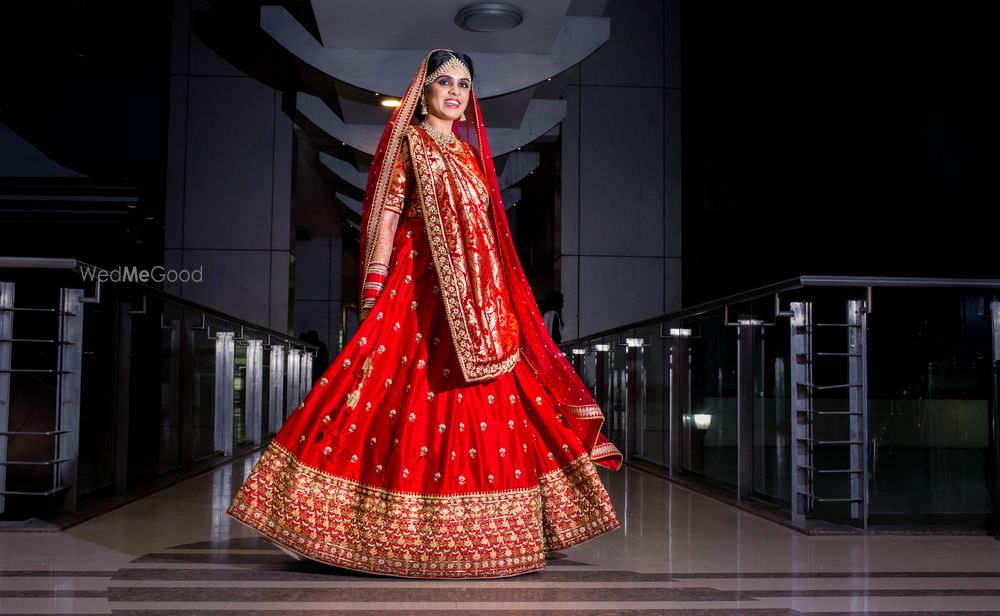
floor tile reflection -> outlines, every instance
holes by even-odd
[[[506,580],[446,581],[408,580],[365,575],[291,559],[224,514],[231,498],[256,459],[250,456],[59,533],[0,533],[0,614],[206,614],[379,613],[440,613],[527,614],[571,610],[584,614],[748,614],[951,613],[1000,614],[1000,542],[987,537],[883,536],[806,536],[639,471],[602,472],[623,523],[619,531],[551,556],[544,571]]]

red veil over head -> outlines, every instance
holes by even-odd
[[[480,164],[489,186],[491,212],[512,307],[521,332],[521,354],[544,387],[551,393],[567,422],[574,430],[595,463],[615,469],[620,468],[622,457],[617,448],[599,432],[605,418],[591,395],[545,328],[532,291],[517,257],[511,237],[487,135],[478,100],[473,85],[464,121],[456,120],[452,129],[456,136],[470,144],[478,151]],[[374,251],[383,230],[381,223],[384,204],[394,164],[405,144],[405,130],[409,125],[419,123],[414,116],[422,91],[429,58],[436,50],[432,50],[423,60],[398,106],[393,112],[379,142],[368,176],[362,212],[361,247],[361,289],[363,293]]]

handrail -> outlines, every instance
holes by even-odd
[[[870,289],[874,287],[970,288],[982,288],[995,287],[1000,290],[1000,279],[936,278],[908,277],[823,276],[804,276],[784,280],[706,302],[676,311],[626,324],[578,337],[572,340],[560,342],[560,346],[569,346],[605,336],[613,335],[625,330],[633,329],[661,323],[666,321],[697,316],[736,303],[740,303],[799,289],[810,287],[853,287]]]
[[[158,288],[140,282],[128,281],[113,283],[135,287],[138,292],[153,296],[187,308],[199,311],[205,314],[245,328],[249,328],[289,342],[290,347],[298,345],[304,349],[318,350],[317,346],[297,339],[289,334],[279,332],[227,314],[215,309],[169,293]],[[78,271],[85,267],[107,272],[111,270],[72,258],[28,257],[20,257],[0,256],[0,269],[52,269]]]

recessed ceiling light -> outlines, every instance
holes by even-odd
[[[400,106],[401,102],[397,99],[385,99],[381,101],[381,105],[383,106],[392,108]]]
[[[513,29],[523,21],[523,13],[519,7],[506,3],[483,2],[467,6],[458,11],[455,17],[455,23],[464,29],[474,32],[499,32]]]

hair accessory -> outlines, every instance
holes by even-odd
[[[450,70],[463,71],[466,77],[471,80],[471,72],[466,64],[453,55],[451,58],[440,66],[426,77],[424,81],[424,86],[428,85],[442,75],[446,73]]]

